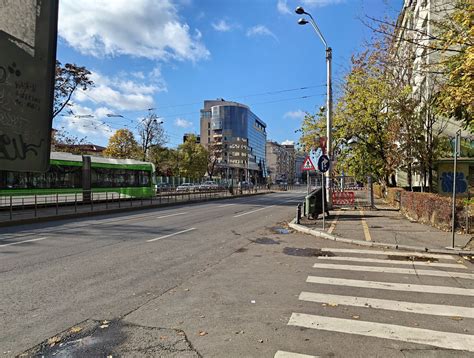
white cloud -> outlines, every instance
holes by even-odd
[[[294,145],[294,141],[290,140],[286,140],[282,142],[281,145]]]
[[[182,128],[188,128],[193,126],[193,123],[184,119],[180,118],[177,118],[175,121],[175,125]]]
[[[278,0],[277,3],[277,10],[282,14],[290,14],[292,13],[289,8],[287,4],[287,0]]]
[[[297,119],[302,120],[306,114],[307,113],[303,111],[298,109],[298,110],[293,111],[289,111],[284,114],[283,116],[284,118]]]
[[[171,59],[195,61],[208,58],[210,54],[208,50],[200,40],[201,36],[200,31],[195,31],[193,36],[189,26],[180,19],[175,5],[169,0],[156,1],[152,0],[116,0],[112,1],[98,0],[62,0],[59,12],[59,22],[58,27],[59,35],[72,47],[84,54],[98,57],[127,55],[135,57],[142,57],[157,60],[167,60]]]
[[[257,25],[252,27],[247,30],[247,36],[251,37],[256,36],[268,36],[273,37],[277,42],[278,40],[278,39],[274,33],[269,30],[266,26],[262,25]]]
[[[118,74],[116,77],[110,78],[98,72],[92,72],[90,77],[94,82],[95,86],[88,89],[86,91],[78,90],[75,95],[76,102],[84,102],[91,101],[97,104],[103,104],[116,110],[122,111],[133,110],[142,110],[153,107],[154,103],[153,95],[156,93],[166,91],[166,86],[164,82],[161,78],[160,70],[157,66],[148,76],[142,73],[136,73],[128,74],[123,72]],[[134,82],[133,77],[139,78]],[[147,80],[141,79],[142,75]]]
[[[213,28],[217,31],[222,32],[227,32],[231,30],[232,28],[233,27],[224,20],[222,18],[219,22],[211,24]]]
[[[325,6],[339,4],[345,2],[345,0],[301,0],[302,4],[307,6],[310,7],[323,7]]]

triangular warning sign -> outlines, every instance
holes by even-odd
[[[309,170],[315,170],[315,168],[309,156],[307,156],[304,161],[301,169],[304,170],[308,171]]]

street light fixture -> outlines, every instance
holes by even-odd
[[[331,68],[332,56],[332,49],[328,46],[327,42],[313,18],[311,14],[305,11],[303,7],[300,6],[295,9],[296,13],[300,15],[306,15],[309,17],[309,21],[304,18],[300,18],[298,21],[298,25],[305,25],[310,23],[325,47],[326,53],[327,75],[327,126],[326,130],[327,134],[327,153],[330,159],[332,159],[332,90]],[[331,167],[326,173],[327,193],[328,202],[330,209],[332,206],[332,199],[330,191],[330,182],[332,169]]]

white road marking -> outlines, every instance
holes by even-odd
[[[390,251],[375,250],[351,249],[345,249],[327,248],[323,248],[322,251],[327,251],[344,253],[363,254],[383,255],[402,256],[413,256],[431,258],[443,259],[456,260],[452,255],[435,254],[418,252]]]
[[[232,216],[235,218],[250,214],[263,210],[276,206],[274,205],[270,205],[272,206],[268,206],[254,210],[247,212]]]
[[[334,278],[330,277],[308,276],[306,282],[311,283],[331,285],[356,287],[363,288],[388,290],[397,291],[418,292],[440,294],[474,296],[474,289],[460,288],[457,287],[441,286],[419,285],[413,284],[369,281],[348,279]]]
[[[317,356],[309,355],[296,353],[284,351],[277,351],[275,355],[274,354],[274,358],[320,358]]]
[[[388,339],[412,343],[422,344],[449,349],[470,351],[474,353],[474,335],[462,334],[409,327],[391,324],[362,321],[351,319],[344,319],[313,315],[298,313],[293,313],[290,318],[288,325],[297,326],[327,331],[351,334]]]
[[[156,238],[148,240],[146,241],[148,242],[152,242],[163,239],[174,236],[184,233],[194,230],[195,230],[195,228],[191,228],[189,229],[188,229],[177,232],[163,236]]]
[[[342,257],[336,256],[332,257],[328,256],[320,256],[317,260],[340,261],[362,262],[371,263],[382,263],[386,264],[388,263],[393,264],[408,265],[413,266],[411,265],[423,266],[440,267],[455,268],[468,269],[465,265],[460,264],[438,263],[425,262],[413,261],[397,260],[377,259],[366,258],[356,257]]]
[[[226,204],[217,206],[219,208],[230,206],[237,205],[234,203],[230,204]]]
[[[0,244],[0,247],[5,247],[15,245],[17,245],[29,242],[40,241],[46,239],[48,239],[48,237],[41,237],[39,238],[38,238],[27,240],[20,241],[6,244]]]
[[[188,212],[180,212],[182,213],[178,213],[166,215],[160,216],[155,218],[159,219],[166,218],[175,216],[188,214]]]
[[[378,299],[372,298],[337,295],[306,292],[302,292],[299,297],[300,300],[313,302],[326,303],[332,303],[342,305],[388,310],[421,314],[425,314],[443,316],[474,318],[474,308],[459,306],[454,306],[418,303],[401,301]]]
[[[422,275],[428,276],[447,277],[452,277],[470,279],[474,279],[474,274],[449,271],[429,270],[413,269],[401,268],[385,267],[363,266],[350,265],[330,264],[321,264],[317,263],[313,265],[313,268],[329,269],[336,270],[363,271],[362,272],[390,273],[399,274]]]

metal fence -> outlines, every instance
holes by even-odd
[[[284,188],[277,186],[256,186],[251,188],[240,188],[236,187],[227,189],[205,190],[195,190],[186,192],[164,191],[148,197],[135,197],[115,192],[99,192],[85,191],[81,193],[64,194],[59,192],[45,195],[14,196],[12,195],[0,196],[0,222],[23,220],[47,217],[95,212],[119,209],[165,205],[169,204],[202,201],[219,198],[247,195],[278,190],[288,190],[288,187]]]

